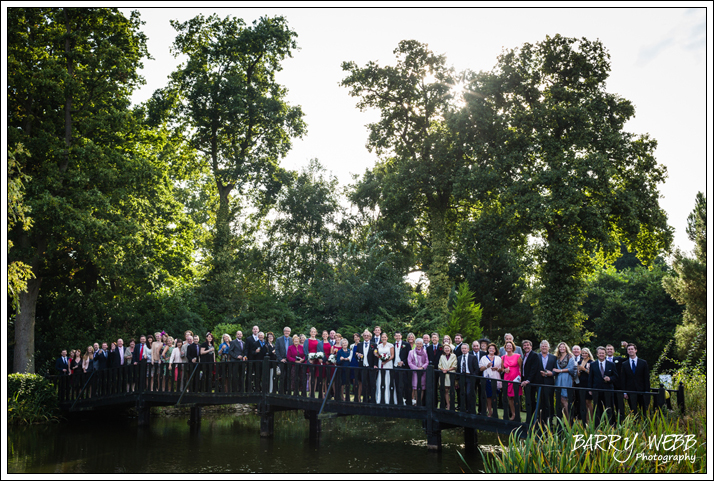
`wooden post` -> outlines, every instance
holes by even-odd
[[[317,441],[321,432],[321,421],[318,417],[317,411],[311,410],[309,411],[305,411],[305,416],[309,421],[309,437],[311,441]]]
[[[426,422],[427,444],[427,450],[440,452],[442,448],[441,441],[441,431],[439,423],[434,419],[435,399],[435,378],[433,365],[428,365],[426,376],[426,401],[427,415]]]
[[[476,451],[478,444],[478,438],[477,431],[473,428],[464,427],[465,452],[472,453]]]
[[[138,426],[150,426],[150,407],[146,405],[146,404],[143,400],[139,400],[136,405],[136,407],[138,414]]]
[[[201,422],[201,407],[199,406],[195,406],[190,408],[190,415],[189,424],[194,425],[199,425]]]
[[[261,414],[260,421],[260,437],[272,437],[274,433],[274,413],[268,410],[264,410]]]

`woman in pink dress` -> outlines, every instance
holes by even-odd
[[[314,354],[318,352],[322,352],[324,356],[323,343],[316,338],[317,332],[316,328],[312,327],[310,331],[310,337],[305,341],[304,348],[304,352],[306,352],[309,358],[309,354]],[[323,377],[322,368],[317,368],[312,371],[314,375],[311,380],[307,381],[312,385],[310,391],[315,393],[317,378]],[[313,360],[310,364],[317,365],[322,365],[324,360]],[[308,375],[310,378],[310,371],[308,371]]]
[[[504,348],[506,352],[506,355],[502,357],[502,369],[504,373],[503,379],[507,381],[512,381],[521,376],[522,357],[518,354],[514,353],[515,347],[512,341],[506,341]],[[509,420],[515,420],[514,397],[514,383],[508,383],[508,388],[507,393],[510,411]],[[522,396],[522,389],[519,384],[519,396]]]

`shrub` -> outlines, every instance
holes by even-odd
[[[21,374],[15,373],[8,375],[8,422],[19,424],[29,424],[50,421],[56,419],[57,401],[57,391],[50,381],[36,374]]]

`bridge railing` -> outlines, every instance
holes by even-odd
[[[586,419],[590,416],[589,406],[600,406],[615,413],[624,413],[623,395],[628,392],[630,409],[649,409],[653,407],[672,407],[666,393],[676,394],[677,404],[684,409],[684,389],[681,383],[678,390],[667,390],[662,386],[649,392],[640,392],[592,389],[576,386],[565,388],[549,385],[529,384],[523,388],[515,381],[495,380],[472,374],[436,371],[431,367],[421,370],[401,368],[379,369],[360,367],[277,362],[267,359],[250,361],[203,363],[140,363],[90,372],[51,377],[58,389],[60,402],[72,402],[73,406],[86,400],[120,396],[145,392],[174,394],[179,397],[188,393],[212,396],[231,396],[237,394],[257,394],[318,399],[342,403],[395,404],[418,410],[425,408],[428,398],[436,410],[489,415],[487,407],[491,398],[491,417],[504,419],[521,421],[530,422],[537,413],[540,420],[563,415],[560,398],[564,388],[568,393],[568,417]]]

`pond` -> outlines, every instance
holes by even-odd
[[[469,454],[464,452],[463,428],[442,431],[442,453],[427,452],[425,433],[419,420],[390,419],[355,416],[324,419],[319,442],[309,442],[309,424],[301,412],[276,412],[274,437],[267,439],[259,436],[259,417],[251,414],[221,413],[205,413],[199,428],[187,425],[188,416],[153,416],[149,427],[138,427],[136,418],[116,417],[109,418],[93,417],[47,425],[23,426],[8,426],[8,472],[13,473],[418,473],[478,473],[484,468],[480,452]],[[494,433],[478,432],[479,446],[487,452],[499,443]],[[459,452],[463,455],[468,466],[460,459]]]

